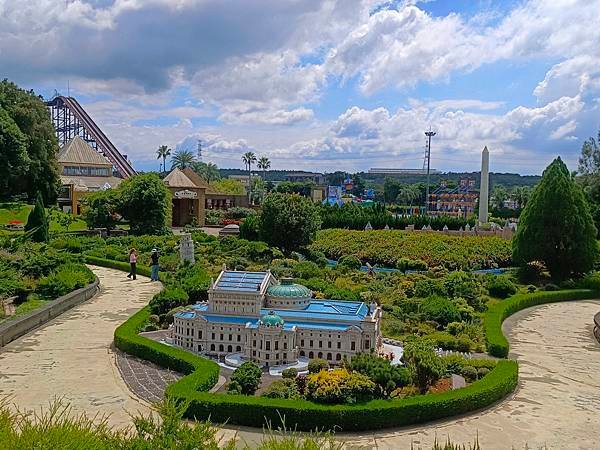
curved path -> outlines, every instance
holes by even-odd
[[[511,356],[520,362],[520,382],[516,393],[508,399],[489,409],[457,419],[452,419],[426,425],[367,433],[338,435],[351,448],[410,449],[412,444],[428,449],[436,437],[443,442],[448,436],[457,443],[472,443],[478,434],[482,450],[537,448],[560,449],[600,449],[600,344],[594,339],[591,319],[598,310],[600,301],[592,300],[544,305],[519,312],[506,320],[503,327],[511,345]],[[261,435],[254,429],[239,427],[222,430],[223,436],[230,437],[235,431],[241,439],[249,443],[257,442]]]
[[[160,283],[151,283],[148,278],[140,277],[135,281],[128,280],[123,272],[94,266],[93,270],[100,280],[100,292],[90,300],[70,310],[36,330],[0,349],[0,399],[8,395],[20,409],[30,410],[45,406],[55,397],[62,397],[78,412],[85,412],[89,415],[110,414],[109,423],[116,425],[127,425],[131,423],[130,413],[150,411],[147,404],[140,402],[128,389],[117,370],[112,346],[114,329],[147,303],[160,288]]]

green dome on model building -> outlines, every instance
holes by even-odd
[[[272,311],[269,312],[269,313],[261,317],[260,321],[260,325],[262,325],[268,327],[281,327],[284,325],[284,321],[280,316],[276,314]]]
[[[291,278],[282,278],[280,284],[273,285],[268,288],[267,292],[267,296],[282,298],[309,298],[313,296],[311,290],[304,286],[298,284],[294,284]]]

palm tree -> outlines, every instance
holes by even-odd
[[[528,186],[518,186],[513,189],[511,196],[513,200],[517,203],[519,208],[524,208],[528,201],[531,195],[532,188]]]
[[[218,166],[211,162],[205,163],[201,161],[193,163],[192,167],[196,173],[197,173],[209,183],[219,180],[221,178]]]
[[[242,157],[242,161],[243,161],[248,170],[248,194],[249,202],[251,202],[251,165],[257,161],[256,155],[252,152],[250,152],[250,151],[245,153]]]
[[[263,180],[265,180],[265,171],[271,167],[271,163],[268,157],[264,156],[262,156],[258,161],[257,166],[260,170],[261,168],[263,172]]]
[[[161,145],[158,149],[156,153],[157,155],[157,159],[161,159],[162,157],[163,162],[162,166],[163,170],[163,172],[166,172],[166,158],[171,155],[171,149],[167,147],[169,146],[163,145]]]
[[[402,187],[398,193],[396,201],[404,205],[404,206],[409,205],[412,209],[413,202],[420,197],[420,192],[416,186],[412,185],[408,185]]]
[[[180,150],[176,151],[171,159],[172,164],[172,168],[178,168],[182,170],[186,168],[191,166],[196,160],[195,155],[191,152],[187,150]]]

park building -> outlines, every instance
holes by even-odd
[[[382,344],[380,325],[381,319],[381,308],[374,303],[370,305],[360,302],[314,299],[309,289],[286,278],[278,280],[269,272],[250,272],[223,270],[208,291],[208,301],[193,305],[175,315],[171,333],[172,344],[196,353],[227,360],[228,356],[237,355],[240,360],[252,360],[262,366],[294,365],[300,359],[324,358],[332,364],[340,364],[344,358],[348,358],[360,352],[378,351]]]
[[[124,179],[113,176],[113,164],[103,155],[90,146],[86,141],[79,136],[75,136],[59,150],[57,158],[60,174],[61,188],[58,200],[59,206],[63,211],[75,214],[81,214],[81,199],[86,195],[91,192],[117,187]]]

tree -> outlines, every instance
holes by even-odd
[[[230,379],[230,384],[227,390],[231,393],[237,393],[245,395],[253,395],[259,387],[262,373],[260,368],[253,362],[247,361],[234,371]]]
[[[50,210],[50,219],[56,222],[68,233],[70,227],[76,219],[76,215],[69,213],[63,211],[57,207],[55,207]]]
[[[29,157],[27,153],[27,137],[24,135],[5,109],[0,104],[0,160],[3,162],[0,165],[0,190],[4,196],[13,192],[13,186],[18,183],[18,180],[27,173],[30,163]]]
[[[87,195],[82,199],[83,209],[82,214],[84,220],[89,228],[106,228],[108,235],[115,227],[120,217],[119,213],[121,205],[120,202],[120,190],[116,189],[108,189],[91,193]]]
[[[515,186],[512,190],[510,195],[511,199],[517,203],[519,208],[524,208],[529,200],[532,191],[531,187],[527,186]]]
[[[260,229],[262,238],[273,246],[277,246],[285,252],[293,251],[311,243],[321,225],[321,219],[317,208],[311,200],[295,195],[276,193],[271,193],[265,197],[261,219]]]
[[[223,193],[234,195],[245,195],[245,190],[244,186],[239,180],[224,178],[226,179],[221,179],[212,183],[211,186],[214,190],[218,192]]]
[[[268,157],[264,156],[263,156],[258,160],[257,167],[263,171],[263,180],[267,181],[266,180],[266,170],[267,170],[271,167],[271,163]]]
[[[507,189],[502,185],[496,185],[493,189],[491,195],[491,201],[492,207],[500,209],[503,208],[505,200],[509,199],[509,194]]]
[[[598,139],[596,140],[592,137],[588,138],[582,145],[581,155],[579,159],[579,165],[578,170],[580,174],[585,175],[597,174],[600,170],[600,129],[598,132]]]
[[[171,158],[172,168],[178,168],[182,170],[188,167],[191,167],[196,160],[196,159],[193,153],[187,150],[177,150]]]
[[[119,212],[130,223],[130,232],[137,235],[146,234],[164,234],[170,232],[171,218],[171,194],[157,174],[148,173],[134,176],[122,182],[119,188],[121,198]]]
[[[396,202],[400,205],[408,205],[412,207],[413,203],[420,197],[420,191],[416,186],[412,185],[406,185],[401,187],[398,193],[396,198]]]
[[[533,261],[543,262],[550,272],[553,279],[560,281],[572,275],[578,275],[586,272],[592,268],[596,257],[596,239],[597,231],[582,189],[575,182],[559,156],[544,170],[542,179],[533,192],[531,198],[521,214],[518,229],[513,241],[513,261],[522,267]]]
[[[161,159],[163,160],[162,169],[163,167],[163,172],[166,172],[166,158],[171,155],[171,149],[167,147],[169,146],[163,145],[161,145],[158,149],[156,153],[157,153],[157,159]]]
[[[321,358],[310,359],[308,366],[308,372],[311,373],[317,373],[321,371],[322,370],[328,370],[329,368],[329,363],[325,360]]]
[[[29,214],[25,229],[26,234],[29,235],[32,240],[36,242],[47,242],[49,239],[49,225],[41,193],[38,193],[35,205],[33,209]]]
[[[12,183],[7,191],[3,191],[0,195],[8,197],[17,194],[26,193],[31,201],[40,193],[46,205],[53,204],[56,200],[60,186],[60,182],[56,157],[59,149],[54,127],[52,123],[45,103],[32,91],[25,91],[6,79],[0,82],[0,107],[4,109],[12,119],[21,132],[26,138],[25,143],[29,164],[26,171]]]
[[[242,161],[243,161],[248,171],[248,198],[250,203],[252,200],[252,196],[251,191],[252,193],[251,178],[251,165],[257,161],[256,155],[254,153],[249,151],[245,153],[242,157]]]
[[[409,369],[411,373],[412,380],[422,394],[425,394],[433,384],[443,376],[446,370],[445,366],[441,358],[435,352],[432,342],[426,339],[416,338],[407,342],[404,348],[402,359]]]
[[[193,170],[205,180],[209,183],[220,180],[221,178],[218,166],[211,162],[206,163],[201,161],[199,161],[192,164]]]

